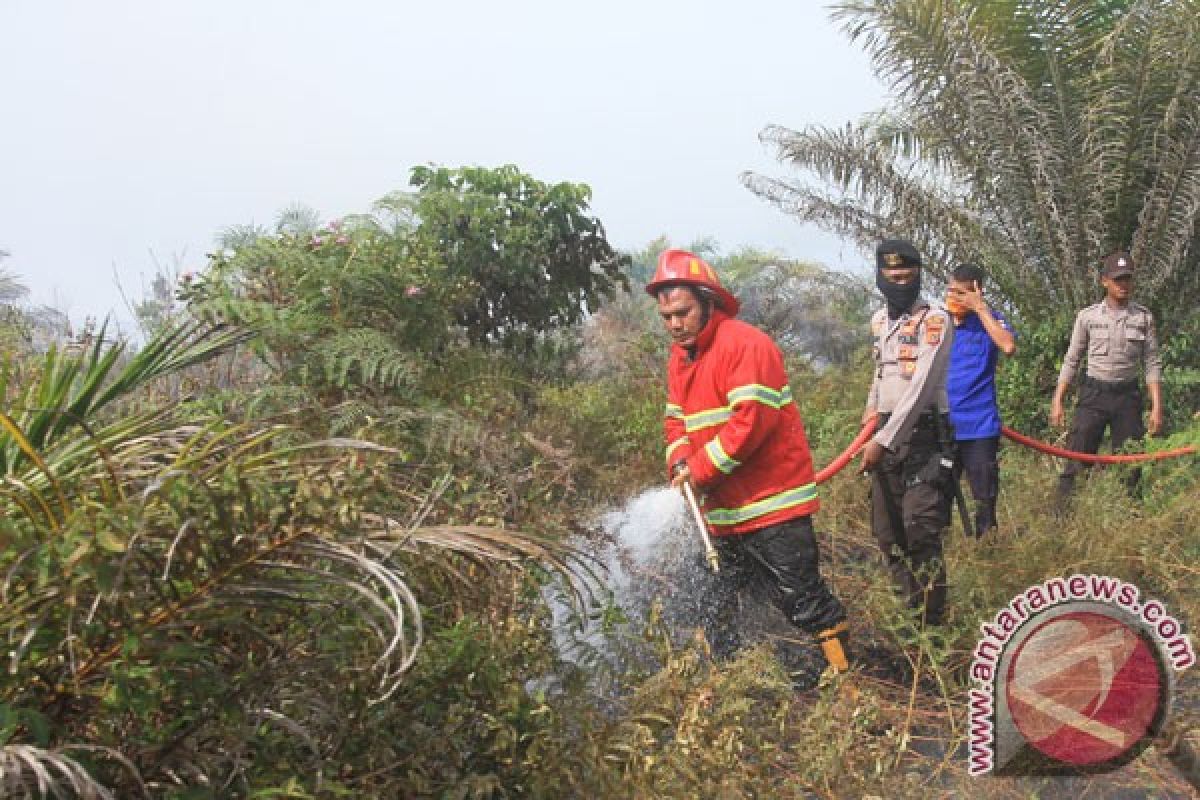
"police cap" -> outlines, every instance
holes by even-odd
[[[886,266],[895,267],[899,266],[920,267],[922,263],[920,254],[912,243],[903,239],[883,239],[877,247],[875,252],[877,269],[881,269]]]
[[[1102,263],[1102,277],[1113,279],[1124,276],[1131,275],[1134,273],[1134,266],[1129,254],[1123,251],[1117,251],[1105,257]]]

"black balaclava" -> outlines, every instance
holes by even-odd
[[[915,280],[908,284],[896,284],[886,279],[883,273],[884,266],[888,265],[889,257],[900,259],[899,265],[921,267],[922,262],[920,255],[914,246],[906,240],[898,239],[885,239],[877,246],[875,254],[876,262],[876,285],[887,301],[888,315],[890,319],[897,319],[909,310],[920,294],[921,274],[919,269]]]

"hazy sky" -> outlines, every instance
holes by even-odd
[[[742,188],[737,175],[745,169],[788,175],[756,138],[765,125],[843,124],[883,105],[884,93],[865,56],[829,19],[824,4],[813,0],[571,3],[564,0],[465,2],[194,0],[166,2],[0,0],[0,249],[11,252],[4,265],[32,288],[34,301],[55,303],[76,319],[120,309],[115,274],[132,297],[139,297],[158,263],[200,268],[218,230],[233,224],[273,222],[278,211],[298,202],[328,218],[364,210],[386,192],[406,186],[409,167],[420,163],[498,165],[512,162],[541,180],[585,182],[594,189],[593,209],[618,247],[635,248],[663,233],[679,243],[710,234],[728,251],[746,243],[837,266],[863,262],[853,247],[791,220]]]

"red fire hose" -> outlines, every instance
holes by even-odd
[[[1167,459],[1196,453],[1198,448],[1191,446],[1162,451],[1132,454],[1088,454],[1057,447],[1025,436],[1005,426],[1001,430],[1007,438],[1045,454],[1091,464],[1134,463]]]
[[[815,477],[815,483],[824,483],[844,468],[853,458],[874,432],[877,424],[877,418],[873,418],[864,425],[857,436],[843,452],[839,455],[827,466],[818,472]]]
[[[1196,454],[1199,450],[1194,446],[1187,446],[1170,450],[1132,454],[1090,454],[1065,449],[1033,439],[1004,426],[1002,430],[1003,435],[1017,443],[1046,454],[1090,464],[1106,464],[1133,463],[1162,460],[1188,455]],[[818,472],[815,477],[815,483],[825,483],[844,468],[854,457],[875,431],[877,423],[875,418],[864,425],[851,444],[827,466]]]

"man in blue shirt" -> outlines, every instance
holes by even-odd
[[[965,470],[976,506],[975,534],[978,538],[996,527],[996,505],[999,483],[999,472],[997,458],[1001,426],[994,377],[999,354],[1011,355],[1015,350],[1015,337],[1012,329],[1001,313],[990,309],[982,295],[984,276],[982,269],[974,264],[961,264],[953,271],[947,290],[946,306],[954,318],[955,326],[947,383],[950,415],[959,452],[956,464],[956,481]]]

